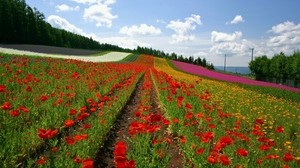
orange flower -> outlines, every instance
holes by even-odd
[[[65,121],[65,127],[71,127],[74,123],[74,121],[70,119],[69,119]]]

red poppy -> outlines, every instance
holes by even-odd
[[[11,103],[9,102],[5,102],[1,105],[1,109],[4,110],[10,110],[11,108]]]
[[[217,158],[215,156],[209,155],[207,159],[208,163],[212,164],[216,164],[217,162]]]
[[[25,113],[28,113],[29,111],[29,109],[23,106],[21,106],[19,107],[20,111],[21,111]]]
[[[47,100],[48,98],[48,96],[46,95],[42,95],[44,96],[41,96],[40,100],[43,102]]]
[[[46,163],[47,159],[46,157],[42,157],[36,161],[36,164],[40,165],[44,165]]]
[[[66,139],[65,140],[68,145],[73,145],[77,142],[74,140],[74,138],[68,136],[64,138]]]
[[[244,149],[240,148],[239,148],[236,153],[239,157],[240,156],[244,157],[248,156],[248,151]]]
[[[14,110],[10,112],[10,114],[12,117],[16,117],[19,116],[19,110]]]
[[[88,158],[88,159],[83,160],[83,163],[82,168],[93,168],[93,160]]]
[[[0,92],[4,92],[6,88],[6,86],[4,85],[0,85]]]
[[[43,139],[50,139],[54,137],[58,134],[58,130],[57,129],[53,130],[50,129],[46,130],[42,129],[38,129],[38,136]]]
[[[27,92],[32,92],[32,88],[29,86],[27,86],[26,89]]]
[[[261,124],[259,125],[263,124],[263,120],[260,118],[258,119],[256,119],[255,123],[257,124]]]
[[[232,138],[227,136],[224,136],[220,138],[220,141],[222,144],[231,145],[233,141]]]
[[[53,152],[57,152],[58,151],[58,147],[54,147],[50,150]]]
[[[170,124],[170,121],[168,119],[164,119],[162,122],[163,124],[168,125]]]
[[[188,103],[186,103],[185,107],[188,111],[188,109],[192,109],[192,105]]]
[[[205,132],[202,137],[201,140],[203,142],[208,142],[214,138],[214,134],[211,132]]]
[[[284,132],[284,128],[282,126],[278,126],[276,129],[276,132],[279,133],[283,133]]]
[[[68,120],[65,120],[65,127],[71,127],[74,123],[74,121],[70,119],[66,119]]]
[[[196,118],[201,119],[199,118],[204,118],[206,116],[202,113],[198,113],[194,116],[196,116]]]
[[[69,115],[71,115],[71,116],[76,114],[78,112],[74,109],[72,109],[69,111]]]
[[[78,156],[75,156],[73,161],[75,162],[73,163],[78,163],[76,164],[81,163],[82,163],[83,160],[82,159],[77,157]]]
[[[185,137],[186,136],[180,136],[179,139],[180,137],[180,142],[183,143],[185,143],[187,141]]]
[[[189,120],[190,119],[193,117],[193,113],[189,112],[185,115],[185,119]]]
[[[196,150],[196,154],[199,154],[197,155],[202,154],[204,153],[204,148],[200,148]]]
[[[293,160],[294,159],[293,155],[292,155],[288,152],[286,152],[283,158],[284,162],[289,162]]]
[[[173,118],[172,120],[174,124],[179,123],[179,119],[177,118]]]
[[[222,165],[227,166],[225,165],[230,165],[231,162],[228,156],[223,154],[223,155],[220,156],[219,159]]]
[[[266,151],[270,149],[271,148],[267,145],[261,145],[259,148],[259,150],[264,151]]]
[[[90,124],[84,124],[84,128],[87,129],[91,128]]]

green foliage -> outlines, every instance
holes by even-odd
[[[101,44],[91,38],[86,37],[57,28],[53,28],[50,24],[45,21],[45,17],[43,13],[39,12],[36,8],[32,8],[26,4],[25,0],[0,0],[0,43],[19,44],[34,44],[55,46],[62,47],[74,48],[87,49],[95,49],[103,51],[118,51],[131,52],[131,50],[122,48],[115,45],[107,44]]]
[[[214,67],[212,63],[208,63],[205,58],[201,59],[200,57],[196,58],[195,58],[191,56],[187,58],[188,57],[183,57],[182,55],[178,55],[175,53],[174,52],[170,54],[163,51],[158,50],[150,48],[144,47],[142,47],[138,46],[133,52],[137,53],[138,54],[146,54],[151,55],[162,58],[165,58],[182,62],[190,63],[193,64],[208,68],[208,69],[213,70],[214,70]]]
[[[281,52],[280,54],[276,55],[272,58],[270,59],[265,56],[256,57],[255,60],[254,60],[249,63],[249,67],[251,71],[255,76],[257,80],[265,80],[270,77],[272,78],[276,78],[278,80],[285,80],[289,79],[296,80],[294,81],[300,80],[300,52],[296,52],[292,55],[288,56]]]

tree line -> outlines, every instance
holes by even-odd
[[[102,50],[125,51],[129,51],[115,45],[107,44],[101,44],[91,38],[84,37],[84,36],[69,32],[68,31],[52,27],[50,24],[45,21],[45,17],[43,13],[39,12],[36,8],[32,8],[26,4],[25,0],[0,0],[0,43],[19,44],[34,44],[55,46],[62,47],[74,48],[85,49]]]
[[[170,59],[194,64],[199,65],[205,67],[209,69],[214,69],[213,64],[208,63],[205,58],[197,58],[195,59],[191,56],[187,58],[183,57],[182,55],[178,55],[174,53],[169,54],[163,51],[145,47],[137,47],[135,50],[125,49],[115,45],[108,44],[106,43],[102,44],[90,38],[80,35],[61,29],[56,28],[51,26],[48,22],[45,21],[45,17],[43,13],[39,12],[36,8],[32,8],[28,5],[27,5],[25,0],[0,0],[0,43],[5,44],[28,44],[45,45],[61,47],[84,49],[88,49],[104,51],[115,51],[132,52],[138,54],[146,54]]]
[[[298,51],[296,52],[295,52],[291,55],[286,55],[282,52],[279,54],[274,55],[271,59],[264,55],[264,56],[257,57],[252,61],[249,63],[249,67],[251,71],[255,76],[257,80],[261,80],[265,81],[269,78],[276,78],[277,81],[286,81],[287,79],[292,80],[296,81],[294,82],[300,81],[300,52]]]
[[[183,55],[178,55],[175,53],[174,52],[170,54],[163,51],[150,48],[144,47],[142,47],[138,46],[137,48],[132,51],[138,54],[145,54],[152,55],[158,57],[165,58],[182,62],[184,62],[197,65],[204,67],[208,68],[206,69],[214,70],[214,66],[213,64],[208,62],[205,58],[202,59],[199,57],[195,59],[194,57],[190,56],[188,58],[186,57],[181,56]]]

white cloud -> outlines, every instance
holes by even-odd
[[[81,35],[84,34],[83,30],[70,23],[70,22],[65,19],[60,17],[61,16],[54,15],[50,15],[47,19],[47,20],[52,26],[66,30],[74,33],[81,34]]]
[[[96,4],[89,7],[84,10],[84,16],[83,16],[85,20],[87,20],[91,22],[95,22],[97,27],[105,26],[110,27],[112,26],[112,20],[118,18],[118,16],[111,13],[111,8],[106,4]],[[111,1],[105,1],[111,3],[113,2]]]
[[[130,37],[121,37],[116,36],[112,37],[100,37],[98,36],[94,38],[101,43],[105,43],[117,45],[121,47],[126,48],[133,49],[137,47],[137,46],[150,47],[151,45],[147,43],[139,41]]]
[[[56,12],[60,12],[73,11],[79,11],[80,9],[80,7],[79,6],[73,7],[71,7],[65,4],[61,4],[63,5],[57,5],[55,8],[57,9]]]
[[[232,21],[228,22],[225,23],[227,24],[237,24],[242,22],[246,22],[245,21],[241,15],[236,15],[234,19]]]
[[[125,26],[120,29],[119,33],[124,34],[131,36],[138,35],[157,35],[161,34],[161,30],[158,28],[153,27],[155,26],[149,25],[149,26],[146,24],[142,24],[139,26],[134,25],[130,27]]]
[[[117,1],[115,0],[70,0],[77,3],[89,5],[98,4],[110,5],[115,3]]]
[[[211,40],[213,43],[226,42],[230,42],[235,41],[241,38],[242,36],[242,32],[238,31],[235,32],[231,34],[224,33],[222,32],[212,31],[211,36]]]
[[[277,54],[278,53],[282,51],[286,53],[290,53],[297,49],[299,49],[300,41],[300,23],[296,25],[295,23],[288,21],[284,22],[274,26],[273,26],[271,30],[268,31],[274,34],[271,36],[267,42],[267,46],[270,47],[271,47],[275,50],[277,50]]]
[[[172,35],[173,41],[172,39],[171,43],[177,43],[182,42],[191,41],[195,39],[195,36],[190,34],[190,31],[196,29],[197,25],[201,25],[202,24],[200,19],[201,17],[202,16],[192,14],[191,17],[185,18],[185,21],[175,20],[177,21],[172,20],[167,26],[167,28],[169,28],[176,32],[173,34]]]

